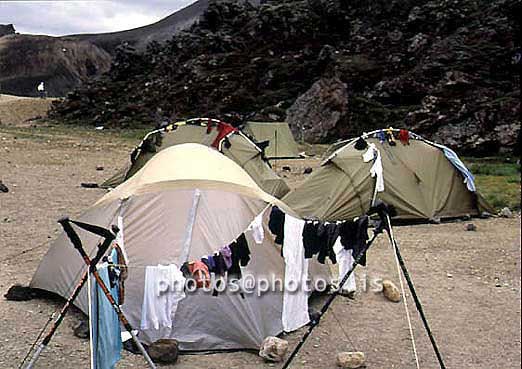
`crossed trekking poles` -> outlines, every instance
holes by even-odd
[[[61,309],[59,314],[46,335],[38,346],[27,365],[24,368],[25,358],[19,368],[32,369],[42,352],[47,346],[59,327],[69,309],[79,294],[82,288],[88,280],[90,275],[94,276],[96,281],[116,313],[119,320],[127,332],[129,332],[134,342],[144,357],[149,367],[155,369],[155,365],[134,332],[131,325],[123,313],[121,309],[97,271],[97,265],[111,245],[119,231],[118,227],[113,225],[110,230],[98,226],[71,220],[68,218],[63,218],[58,220],[74,247],[80,254],[88,268],[83,274],[69,297]],[[98,245],[98,249],[96,255],[91,259],[86,252],[78,235],[70,223],[89,232],[103,237],[104,241]]]

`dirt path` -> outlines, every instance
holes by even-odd
[[[422,225],[397,228],[396,232],[406,261],[445,359],[448,368],[521,368],[520,299],[520,216],[510,219],[475,220],[477,232],[465,232],[463,222],[438,225]],[[14,283],[27,284],[46,250],[58,231],[57,219],[64,215],[76,216],[103,194],[102,190],[80,188],[80,182],[100,182],[115,172],[126,159],[128,152],[135,142],[121,139],[117,135],[94,132],[40,131],[0,129],[0,178],[10,189],[10,193],[0,193],[0,288],[2,295]],[[294,362],[293,368],[335,368],[335,355],[338,351],[358,349],[367,353],[367,368],[415,368],[403,305],[386,301],[381,295],[363,288],[363,279],[388,278],[398,281],[392,252],[385,239],[380,238],[369,253],[367,268],[358,270],[360,291],[355,301],[339,297]],[[17,368],[42,326],[59,304],[42,300],[11,302],[0,297],[0,368]],[[88,342],[74,337],[71,329],[80,316],[77,312],[69,315],[38,363],[39,368],[88,368]],[[231,368],[280,367],[263,363],[257,355],[239,352],[228,354],[182,356],[174,368]],[[437,364],[417,315],[412,308],[416,340],[422,368],[438,368]],[[284,161],[294,169],[285,173],[293,185],[300,181],[303,167],[317,165],[317,158],[306,161]],[[144,362],[140,357],[124,352],[124,359],[118,364],[119,368],[144,368]],[[286,336],[294,346],[302,332]],[[95,166],[104,166],[104,171],[97,171]]]

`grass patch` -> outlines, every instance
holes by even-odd
[[[465,160],[468,167],[475,176],[476,180],[477,189],[494,208],[499,209],[507,206],[511,209],[520,210],[521,206],[521,187],[520,164],[511,162],[510,158],[497,158],[466,158]]]
[[[50,121],[48,124],[34,127],[0,126],[0,133],[6,133],[14,135],[18,138],[39,141],[44,141],[51,139],[67,140],[69,138],[76,138],[98,140],[102,142],[118,140],[133,145],[137,145],[146,134],[152,130],[152,128],[128,129],[112,129],[96,130],[92,127],[67,125],[60,125]]]

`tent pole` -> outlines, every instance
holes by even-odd
[[[427,319],[424,313],[423,308],[417,294],[410,276],[403,259],[399,248],[397,243],[394,237],[390,218],[388,214],[386,214],[386,228],[389,240],[391,245],[394,249],[400,266],[409,288],[423,324],[431,343],[441,369],[446,369],[443,359],[431,330],[428,323]]]
[[[90,272],[94,277],[99,286],[113,308],[125,329],[130,333],[132,338],[139,350],[141,352],[150,368],[155,369],[156,367],[143,346],[134,333],[131,325],[123,313],[120,307],[114,299],[111,293],[100,276],[96,268],[96,264],[93,264],[80,242],[79,244],[74,242],[76,234],[70,223],[69,219],[61,219],[59,222],[73,242],[74,246],[80,254],[86,265],[88,265]],[[113,228],[117,231],[117,226]]]

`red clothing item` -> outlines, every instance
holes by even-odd
[[[399,139],[403,145],[409,145],[409,133],[407,130],[403,129],[401,129],[399,133]]]
[[[208,287],[210,286],[211,278],[208,268],[203,262],[199,261],[190,262],[188,266],[189,271],[195,279],[198,288],[202,288],[203,286]]]
[[[217,125],[218,134],[215,139],[211,145],[213,147],[217,149],[219,148],[219,144],[222,139],[232,132],[234,132],[238,131],[238,130],[229,124],[221,122],[220,121]]]

